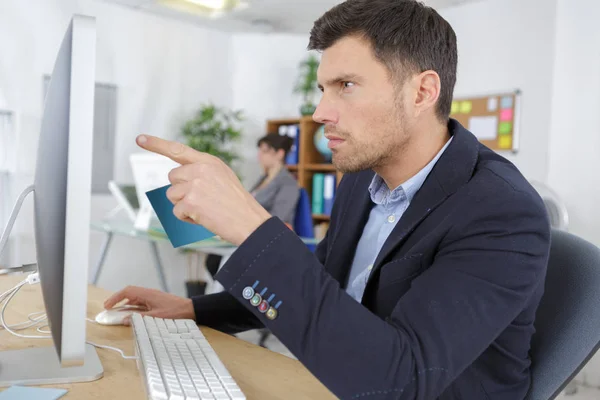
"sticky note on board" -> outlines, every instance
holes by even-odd
[[[64,389],[44,388],[19,386],[12,386],[0,393],[0,400],[14,400],[18,399],[37,400],[56,400],[64,396],[68,391]]]
[[[471,112],[472,110],[472,102],[470,101],[462,101],[460,105],[460,113],[467,114]]]
[[[511,109],[502,109],[500,113],[500,121],[512,121],[513,119],[513,110]]]
[[[513,107],[513,98],[510,96],[504,96],[501,101],[501,107],[502,109],[511,108]]]
[[[484,116],[482,117],[473,117],[469,118],[468,130],[474,134],[479,140],[496,140],[497,136],[498,122],[498,116]]]
[[[197,242],[217,236],[199,224],[195,224],[180,220],[174,215],[173,211],[174,205],[167,197],[166,192],[171,185],[168,185],[145,193],[155,211],[162,226],[172,245],[176,248],[189,244]]]
[[[498,98],[494,96],[489,98],[488,99],[487,110],[490,112],[496,111],[498,108]]]
[[[455,101],[453,101],[451,105],[451,114],[455,114],[459,112],[460,107],[459,106],[459,102]]]
[[[506,135],[510,133],[512,129],[512,123],[510,122],[501,122],[498,127],[498,131],[500,135]]]
[[[512,138],[509,136],[500,136],[498,142],[498,146],[502,149],[512,149]]]

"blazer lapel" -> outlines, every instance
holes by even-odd
[[[450,120],[449,129],[453,136],[453,140],[437,162],[421,188],[414,197],[410,205],[397,224],[387,239],[377,257],[372,271],[371,276],[378,270],[392,251],[403,243],[411,232],[417,227],[419,223],[447,198],[468,181],[472,175],[477,161],[480,144],[475,137],[455,120]]]
[[[365,171],[357,174],[352,187],[348,195],[348,200],[342,212],[330,246],[331,252],[327,257],[326,270],[339,282],[341,286],[345,285],[358,242],[368,219],[373,204],[371,200],[368,188],[374,175],[373,171]]]
[[[398,246],[400,246],[407,237],[425,217],[447,198],[447,194],[437,180],[432,171],[430,175],[424,183],[422,187],[413,199],[410,205],[401,218],[385,242],[377,257],[371,275],[379,268],[390,253]]]

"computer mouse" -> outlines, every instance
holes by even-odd
[[[105,325],[124,325],[124,319],[132,314],[138,310],[145,310],[143,307],[131,305],[124,305],[100,312],[95,319],[98,324]]]

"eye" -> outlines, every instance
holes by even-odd
[[[348,90],[353,88],[356,85],[352,82],[346,81],[341,83],[344,90]]]

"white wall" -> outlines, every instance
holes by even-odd
[[[556,34],[550,138],[550,160],[548,182],[565,201],[570,213],[570,230],[600,246],[600,190],[598,172],[600,168],[600,54],[600,31],[597,26],[600,19],[600,3],[593,0],[558,0],[558,8]],[[600,354],[596,354],[579,374],[578,379],[596,387],[600,386]]]
[[[457,84],[455,90],[455,97],[494,93],[519,89],[523,92],[520,150],[515,154],[503,151],[502,154],[517,165],[526,178],[545,181],[548,167],[548,133],[550,129],[550,118],[552,87],[552,65],[554,60],[555,0],[488,0],[440,10],[440,14],[449,21],[457,35],[459,58]]]
[[[252,184],[261,174],[256,159],[257,150],[256,145],[257,140],[266,133],[266,119],[290,117],[297,118],[300,114],[301,97],[293,93],[300,62],[308,56],[306,48],[308,44],[308,35],[286,35],[238,34],[233,37],[234,68],[232,82],[234,90],[233,105],[235,109],[243,109],[247,118],[243,125],[244,131],[244,138],[240,148],[240,153],[245,159],[243,166],[244,182],[247,187]]]
[[[120,181],[131,182],[132,176],[127,155],[137,150],[134,141],[136,135],[143,132],[165,137],[174,137],[183,121],[202,102],[210,100],[227,107],[232,106],[233,96],[230,76],[232,72],[231,37],[226,34],[92,0],[33,0],[25,2],[17,0],[2,0],[0,5],[0,108],[17,112],[20,145],[18,149],[19,175],[14,189],[13,200],[20,189],[31,182],[42,110],[42,76],[52,72],[53,63],[65,30],[73,12],[97,17],[97,81],[116,85],[118,89],[116,132],[115,178]],[[158,287],[146,243],[124,238],[116,241],[107,262],[101,285],[114,290],[131,283],[152,287]],[[32,203],[30,199],[19,221],[19,229],[23,242],[17,262],[22,263],[35,261],[32,233]],[[166,245],[163,252],[168,264],[177,265],[168,275],[177,293],[183,294],[184,262],[174,262],[177,257],[175,252]],[[97,220],[115,205],[113,198],[99,196],[93,200],[92,218]],[[98,234],[91,234],[92,262],[96,258],[101,239]]]
[[[550,159],[548,182],[565,201],[570,214],[570,230],[600,246],[600,188],[598,174],[600,167],[600,54],[600,31],[597,24],[600,19],[600,3],[593,0],[559,0],[556,37],[556,47],[554,63],[553,90],[550,135]]]

